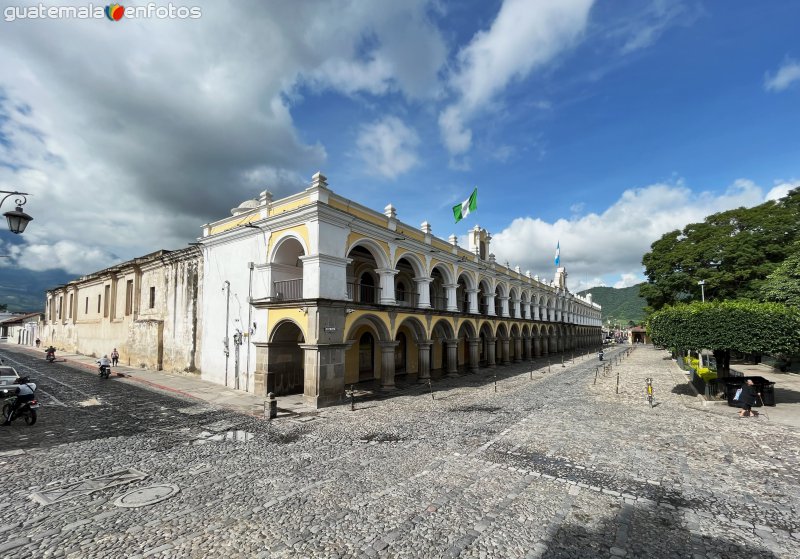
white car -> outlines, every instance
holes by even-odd
[[[16,387],[17,389],[16,381],[19,377],[17,372],[13,367],[2,365],[4,366],[0,366],[0,398],[4,398],[12,396],[16,393]]]

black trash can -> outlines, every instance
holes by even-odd
[[[760,390],[761,394],[761,398],[763,401],[763,405],[768,406],[776,406],[774,388],[775,382],[768,382],[763,384]]]
[[[759,376],[746,376],[742,377],[728,377],[724,379],[726,390],[726,395],[729,406],[740,406],[740,402],[733,399],[738,389],[740,388],[749,380],[753,380],[753,388],[757,393],[761,393],[761,397],[756,396],[756,402],[753,407],[758,407],[762,405],[762,401],[764,406],[775,406],[774,383],[763,377]]]

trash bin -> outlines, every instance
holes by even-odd
[[[762,405],[762,399],[765,406],[775,406],[774,383],[763,377],[759,376],[745,376],[741,377],[728,377],[724,379],[727,400],[729,406],[734,406],[738,407],[741,404],[733,399],[737,390],[741,387],[749,380],[753,381],[753,387],[755,391],[761,393],[761,398],[756,397],[756,402],[754,407],[758,407]]]
[[[765,406],[776,406],[774,388],[775,382],[768,382],[761,386],[760,390],[761,394],[761,398]]]

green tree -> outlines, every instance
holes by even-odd
[[[800,307],[800,242],[796,242],[793,247],[793,253],[785,260],[768,276],[761,289],[763,298],[769,301],[782,303],[796,307]]]
[[[640,287],[640,293],[646,300],[650,311],[659,309],[666,305],[701,299],[701,289],[697,282],[704,280],[705,299],[763,299],[762,287],[768,277],[791,253],[792,244],[800,238],[800,189],[794,189],[786,197],[750,208],[739,208],[707,216],[704,222],[689,224],[682,230],[669,232],[651,245],[651,251],[644,255],[643,262],[648,282]]]
[[[675,350],[708,348],[714,351],[720,375],[727,376],[729,368],[730,351],[737,351],[747,353],[767,353],[779,356],[790,356],[800,352],[800,309],[777,303],[768,303],[741,300],[684,304],[666,307],[652,314],[648,321],[648,330],[654,343],[669,347]]]

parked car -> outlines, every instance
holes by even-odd
[[[0,366],[0,398],[6,398],[14,395],[16,391],[15,381],[20,377],[17,372],[13,367],[2,365],[4,366]]]

